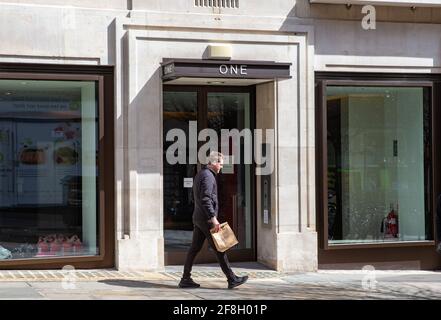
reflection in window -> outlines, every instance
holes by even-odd
[[[418,241],[430,239],[430,176],[431,168],[430,157],[431,147],[430,106],[429,89],[420,87],[349,87],[329,86],[326,91],[327,97],[328,217],[328,238],[330,244],[396,241]]]
[[[185,149],[186,164],[172,164],[168,163],[166,155],[167,150],[174,142],[166,140],[167,133],[174,129],[181,129],[187,138],[189,135],[189,121],[197,121],[197,92],[177,92],[165,91],[163,105],[163,135],[164,149],[163,162],[164,174],[163,178],[164,184],[164,230],[165,246],[167,250],[188,250],[191,244],[193,231],[192,215],[194,206],[192,185],[193,179],[196,173],[196,164],[190,164],[189,158],[190,152],[190,145],[186,144]]]
[[[77,81],[0,80],[0,259],[19,259],[87,255],[98,255],[97,186],[97,107],[95,82]]]
[[[245,148],[249,147],[247,146],[244,138],[238,139],[229,138],[226,145],[220,146],[229,151],[224,154],[226,160],[221,173],[216,178],[218,182],[219,214],[220,221],[228,221],[233,230],[238,237],[239,243],[235,248],[242,249],[252,248],[252,196],[251,192],[252,174],[252,166],[245,163]],[[207,97],[208,105],[208,127],[215,130],[220,138],[222,135],[221,130],[236,130],[240,131],[251,128],[251,120],[250,97],[249,93],[215,92],[210,92]],[[239,158],[234,159],[235,147],[239,147],[236,154]]]

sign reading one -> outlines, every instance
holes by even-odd
[[[247,65],[229,65],[223,64],[219,66],[219,72],[223,75],[229,74],[232,75],[247,75]]]
[[[162,69],[162,77],[163,81],[171,81],[180,78],[209,78],[248,79],[291,79],[290,72],[291,63],[280,63],[269,61],[258,61],[238,60],[222,61],[208,60],[186,59],[166,59],[161,63]]]

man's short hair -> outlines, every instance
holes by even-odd
[[[218,163],[222,160],[224,159],[224,157],[222,153],[215,151],[211,151],[208,157],[207,158],[207,164],[211,164]]]

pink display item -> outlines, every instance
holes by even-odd
[[[62,254],[62,236],[60,235],[56,235],[58,236],[53,236],[51,237],[50,248],[50,254],[53,255],[58,255]]]
[[[73,255],[77,255],[81,254],[83,250],[83,246],[80,238],[76,235],[69,237],[62,234],[52,234],[44,236],[40,236],[37,245],[38,253],[37,251],[36,257],[59,256]]]
[[[63,252],[64,255],[68,255],[72,254],[72,244],[69,240],[68,237],[64,237],[63,240],[62,244]]]
[[[36,257],[42,256],[48,256],[49,254],[49,245],[47,242],[45,237],[39,237],[39,240],[37,244],[37,249],[38,249]]]
[[[83,248],[82,243],[78,236],[76,235],[75,235],[70,238],[70,241],[72,245],[73,253],[75,254],[79,254],[81,253]]]

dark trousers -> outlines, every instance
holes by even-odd
[[[188,252],[184,268],[183,278],[190,278],[193,264],[195,258],[201,249],[206,238],[208,240],[209,244],[214,251],[223,272],[226,276],[229,281],[236,279],[236,277],[231,268],[226,254],[225,252],[219,252],[217,251],[209,230],[208,228],[201,228],[197,226],[194,226],[193,237],[191,246]]]

